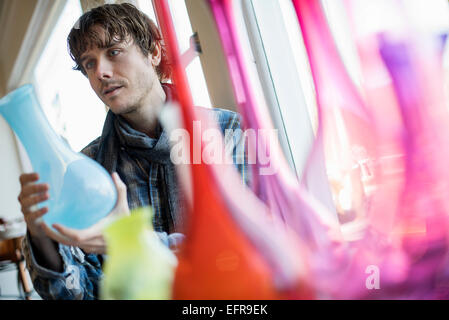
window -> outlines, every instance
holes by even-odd
[[[185,1],[173,0],[169,0],[169,5],[171,12],[175,29],[177,35],[179,48],[181,54],[187,51],[190,47],[190,39],[193,33],[186,6]],[[186,73],[192,95],[194,106],[211,107],[210,99],[199,57],[195,57],[186,68]]]
[[[306,176],[303,172],[315,139],[314,133],[317,123],[317,116],[315,94],[306,52],[303,42],[299,26],[292,3],[288,0],[272,1],[253,1],[243,1],[243,10],[256,66],[266,100],[275,126],[279,131],[279,138],[286,157],[290,162],[292,169],[304,183],[309,192],[313,195],[333,213],[335,210],[324,164],[324,154],[318,152],[317,161],[311,165]]]
[[[104,105],[91,88],[87,79],[78,71],[73,70],[74,63],[69,55],[66,42],[67,37],[72,27],[82,13],[81,6],[79,0],[68,0],[62,13],[40,57],[34,70],[34,82],[39,99],[44,112],[55,131],[66,140],[75,151],[79,151],[94,139],[101,135],[102,128],[106,113]]]
[[[137,5],[139,9],[143,12],[151,19],[157,24],[158,24],[154,10],[152,5],[152,1],[150,0],[137,0]]]
[[[447,1],[441,0],[421,1],[417,0],[392,2],[384,0],[372,2],[352,1],[348,3],[353,11],[353,17],[349,16],[344,3],[338,1],[322,0],[329,25],[341,57],[353,82],[361,89],[362,80],[362,71],[356,45],[356,39],[374,35],[384,32],[395,32],[399,34],[405,31],[407,35],[418,38],[424,35],[428,36],[430,32],[435,35],[448,33],[449,27],[449,6]],[[353,157],[358,158],[353,167],[356,170],[351,170],[343,175],[336,181],[341,187],[339,194],[334,196],[342,209],[348,211],[355,208],[353,203],[357,203],[357,190],[363,189],[363,197],[368,197],[380,186],[370,184],[371,176],[365,169],[369,167],[372,162],[382,163],[387,168],[390,162],[401,158],[402,154],[390,154],[377,159],[369,159],[364,149],[352,144],[351,148],[354,152]],[[446,46],[445,65],[447,70],[448,55]],[[390,80],[386,77],[375,80],[384,82]],[[345,131],[345,125],[343,124],[340,131]],[[391,174],[399,173],[396,171],[387,171]],[[338,163],[331,163],[334,167],[338,167]]]
[[[184,1],[174,0],[169,0],[169,5],[173,19],[175,30],[177,34],[179,49],[182,54],[190,48],[190,39],[193,33],[186,6]],[[211,108],[211,103],[203,72],[199,57],[195,57],[186,68],[186,73],[190,87],[194,105]],[[138,0],[137,3],[138,7],[146,14],[157,23],[155,12],[150,0]]]
[[[301,34],[291,1],[281,0],[275,2],[253,0],[247,2],[243,1],[251,44],[262,85],[275,123],[280,130],[284,129],[284,148],[287,158],[290,154],[298,176],[305,179],[308,190],[318,199],[329,207],[332,202],[337,205],[339,213],[344,212],[350,213],[359,204],[360,190],[367,187],[364,183],[363,166],[368,160],[363,149],[351,144],[351,150],[360,157],[354,165],[355,170],[348,172],[342,169],[341,163],[337,158],[323,157],[321,163],[317,163],[310,173],[310,177],[303,177],[302,171],[314,138],[311,128],[316,129],[316,109],[315,94]],[[436,0],[424,2],[416,0],[397,2],[386,1],[373,2],[369,4],[363,1],[350,1],[356,5],[357,15],[355,21],[357,35],[364,35],[387,30],[402,30],[406,22],[411,22],[417,34],[426,32],[447,33],[449,22],[449,8],[447,0]],[[352,81],[362,94],[362,73],[356,45],[354,41],[356,35],[352,34],[350,22],[344,3],[339,1],[323,0],[321,2],[340,56]],[[336,127],[332,132],[336,139],[349,141],[346,127],[338,108],[333,108]],[[446,45],[445,66],[449,65],[449,53]],[[329,178],[332,184],[332,198],[329,197]],[[345,221],[351,221],[349,216]]]

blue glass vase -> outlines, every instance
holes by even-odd
[[[48,183],[50,187],[49,193],[50,199],[40,204],[39,207],[48,206],[49,212],[43,216],[43,220],[51,227],[54,222],[75,229],[84,229],[92,225],[108,214],[115,205],[117,198],[117,192],[109,173],[96,162],[84,155],[73,151],[52,129],[39,104],[33,86],[28,84],[21,87],[8,94],[0,100],[0,113],[5,119],[21,141],[30,159],[34,171],[40,174],[40,183]]]

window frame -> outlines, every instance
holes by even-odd
[[[243,15],[245,20],[250,47],[252,51],[255,65],[274,126],[280,134],[279,140],[287,160],[293,170],[309,192],[337,217],[330,187],[326,172],[323,147],[319,145],[316,151],[316,162],[310,163],[306,174],[304,170],[312,147],[315,142],[314,116],[311,112],[316,106],[310,106],[305,93],[307,89],[314,97],[313,85],[306,87],[307,80],[311,81],[311,73],[309,79],[303,79],[300,74],[291,71],[297,68],[290,68],[297,65],[288,37],[285,23],[278,23],[283,20],[282,10],[278,1],[251,1],[241,1]],[[267,54],[268,45],[261,32],[261,22],[269,20],[269,25],[276,37],[276,42],[271,44],[271,48],[281,50],[282,61],[274,63]],[[291,120],[292,118],[300,120],[302,124],[294,126],[290,123],[290,127],[286,125],[286,119]],[[283,85],[287,87],[293,83],[298,83],[296,90],[287,92],[282,89]],[[303,60],[308,61],[303,42]],[[286,73],[289,68],[289,77],[280,76]],[[282,52],[281,48],[291,48]],[[272,6],[269,10],[264,6]]]

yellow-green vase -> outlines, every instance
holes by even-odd
[[[104,267],[104,276],[100,290],[100,298],[109,300],[114,299],[124,300],[153,299],[161,300],[171,298],[174,273],[177,262],[176,256],[165,246],[161,242],[154,232],[150,224],[152,213],[151,208],[140,208],[132,211],[131,215],[118,219],[104,229],[108,250],[108,255]]]

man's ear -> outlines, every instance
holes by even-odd
[[[161,61],[161,46],[160,42],[157,42],[156,41],[154,50],[151,56],[151,62],[153,66],[154,67],[160,66],[159,65]]]

